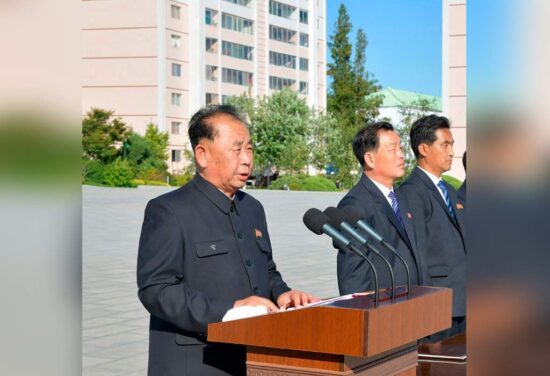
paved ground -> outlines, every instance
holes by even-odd
[[[84,186],[82,197],[82,218],[83,336],[83,375],[146,375],[148,335],[148,314],[138,300],[135,273],[138,243],[144,209],[148,200],[170,190],[162,187],[142,187],[135,189],[100,188]],[[248,192],[260,200],[264,205],[274,252],[274,258],[286,282],[293,288],[309,291],[321,297],[337,296],[337,286],[335,270],[336,253],[328,237],[314,235],[302,224],[302,217],[306,210],[312,207],[322,209],[338,203],[343,193],[301,192],[250,190]]]

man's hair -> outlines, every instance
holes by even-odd
[[[449,121],[445,116],[431,115],[425,116],[415,121],[412,126],[410,132],[410,139],[411,147],[417,160],[419,156],[418,146],[422,143],[429,145],[431,145],[435,142],[437,138],[435,134],[438,129],[449,129],[450,125]]]
[[[201,139],[208,139],[214,142],[214,139],[217,135],[217,131],[210,121],[211,118],[221,115],[225,115],[241,122],[246,125],[245,121],[235,107],[231,105],[225,105],[213,104],[202,108],[193,115],[189,123],[188,134],[193,152]]]
[[[364,154],[369,151],[377,149],[379,145],[379,141],[378,132],[381,130],[393,131],[394,129],[393,125],[387,122],[374,122],[367,125],[358,131],[354,138],[353,143],[353,152],[357,159],[360,163],[363,168],[365,164],[364,158]]]
[[[462,162],[465,172],[466,172],[467,157],[466,154],[467,154],[465,150],[462,157]]]

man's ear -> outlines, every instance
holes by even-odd
[[[207,149],[204,145],[200,144],[198,144],[195,148],[194,152],[195,158],[197,164],[201,170],[207,167],[208,163],[207,153],[208,155]]]
[[[366,152],[363,157],[364,158],[365,166],[366,167],[370,168],[368,169],[373,169],[375,165],[375,162],[373,153],[369,152]]]
[[[420,143],[418,147],[419,156],[424,157],[424,159],[427,155],[428,149],[428,145],[424,143]]]

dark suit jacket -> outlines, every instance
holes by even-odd
[[[466,203],[466,178],[463,183],[457,191],[457,195],[459,200],[464,204]]]
[[[206,343],[207,324],[221,321],[226,311],[232,308],[235,301],[255,294],[273,300],[289,289],[282,279],[272,259],[272,252],[263,207],[257,200],[242,192],[237,192],[233,201],[197,174],[190,183],[178,189],[151,200],[146,207],[139,247],[137,269],[138,295],[145,308],[150,312],[149,375],[199,375],[240,374],[244,372],[244,349]]]
[[[417,249],[413,218],[405,199],[396,193],[405,228],[400,225],[390,205],[380,190],[364,173],[360,180],[346,195],[337,206],[340,208],[351,206],[360,211],[365,221],[371,226],[387,241],[395,247],[397,252],[403,257],[409,266],[412,284],[422,284],[422,269]],[[365,291],[374,289],[372,272],[368,264],[361,258],[350,252],[339,250],[337,258],[337,268],[338,282],[340,294],[346,294]],[[406,273],[401,261],[390,252],[382,250],[382,254],[391,262],[395,274],[396,286],[406,284]],[[367,257],[376,265],[380,287],[390,287],[390,276],[384,263],[370,252]]]
[[[429,285],[453,288],[453,317],[465,316],[466,310],[466,293],[465,289],[466,269],[465,229],[464,204],[457,197],[455,190],[445,182],[456,217],[456,221],[452,218],[441,195],[439,190],[426,174],[417,167],[409,177],[397,190],[406,198],[416,220],[416,227],[418,231],[418,246],[430,278],[424,282]]]

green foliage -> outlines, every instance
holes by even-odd
[[[193,179],[193,174],[188,173],[184,173],[182,174],[169,174],[169,184],[172,186],[182,186],[186,184]]]
[[[167,172],[166,160],[168,157],[167,153],[168,141],[168,133],[164,132],[159,132],[157,127],[153,124],[149,124],[144,137],[136,133],[132,133],[128,139],[127,144],[127,148],[125,154],[125,158],[136,172],[137,176],[144,180],[154,180],[165,181]]]
[[[132,180],[135,176],[134,172],[132,168],[128,162],[120,159],[118,159],[106,166],[103,173],[103,183],[110,186],[121,187],[134,187]]]
[[[90,184],[90,183],[97,184],[103,184],[104,170],[104,165],[100,161],[94,160],[88,160],[84,159],[82,163],[82,175],[83,183]]]
[[[463,183],[462,181],[452,176],[443,174],[441,177],[443,181],[444,181],[449,184],[456,190],[458,190]]]
[[[330,179],[320,176],[292,175],[287,175],[279,178],[270,185],[269,189],[278,190],[285,189],[286,186],[289,190],[298,191],[337,191],[335,183]]]
[[[247,118],[250,123],[250,128],[254,150],[254,162],[258,172],[262,172],[271,167],[290,172],[299,172],[307,165],[309,152],[308,145],[308,138],[312,113],[303,99],[301,99],[295,91],[286,88],[275,93],[270,97],[262,97],[255,101],[246,95],[238,97],[230,97],[228,103],[236,106]]]
[[[401,142],[405,155],[405,176],[401,178],[395,183],[398,185],[408,177],[416,165],[416,160],[410,144],[410,130],[413,123],[420,118],[429,114],[435,105],[435,98],[432,102],[424,98],[419,97],[415,100],[407,105],[399,106],[398,112],[402,120],[399,124],[396,124],[396,131],[401,138]]]
[[[349,37],[352,27],[345,5],[341,4],[339,8],[338,18],[335,25],[335,32],[330,38],[329,48],[333,62],[328,65],[328,73],[332,79],[327,101],[328,110],[336,120],[338,131],[336,135],[341,152],[334,156],[331,162],[336,168],[336,177],[346,187],[350,187],[354,182],[352,171],[361,169],[352,152],[352,141],[358,130],[368,121],[378,116],[378,111],[383,99],[379,96],[371,96],[368,100],[366,97],[378,91],[380,87],[375,80],[370,78],[365,68],[366,58],[366,50],[368,43],[366,35],[362,29],[358,29],[354,58],[352,63],[352,48]]]
[[[92,108],[86,115],[82,122],[82,137],[83,155],[88,159],[94,159],[106,164],[113,162],[117,157],[121,156],[123,148],[117,147],[117,142],[120,146],[127,139],[131,132],[127,125],[118,118],[112,118],[113,112],[95,108]]]

